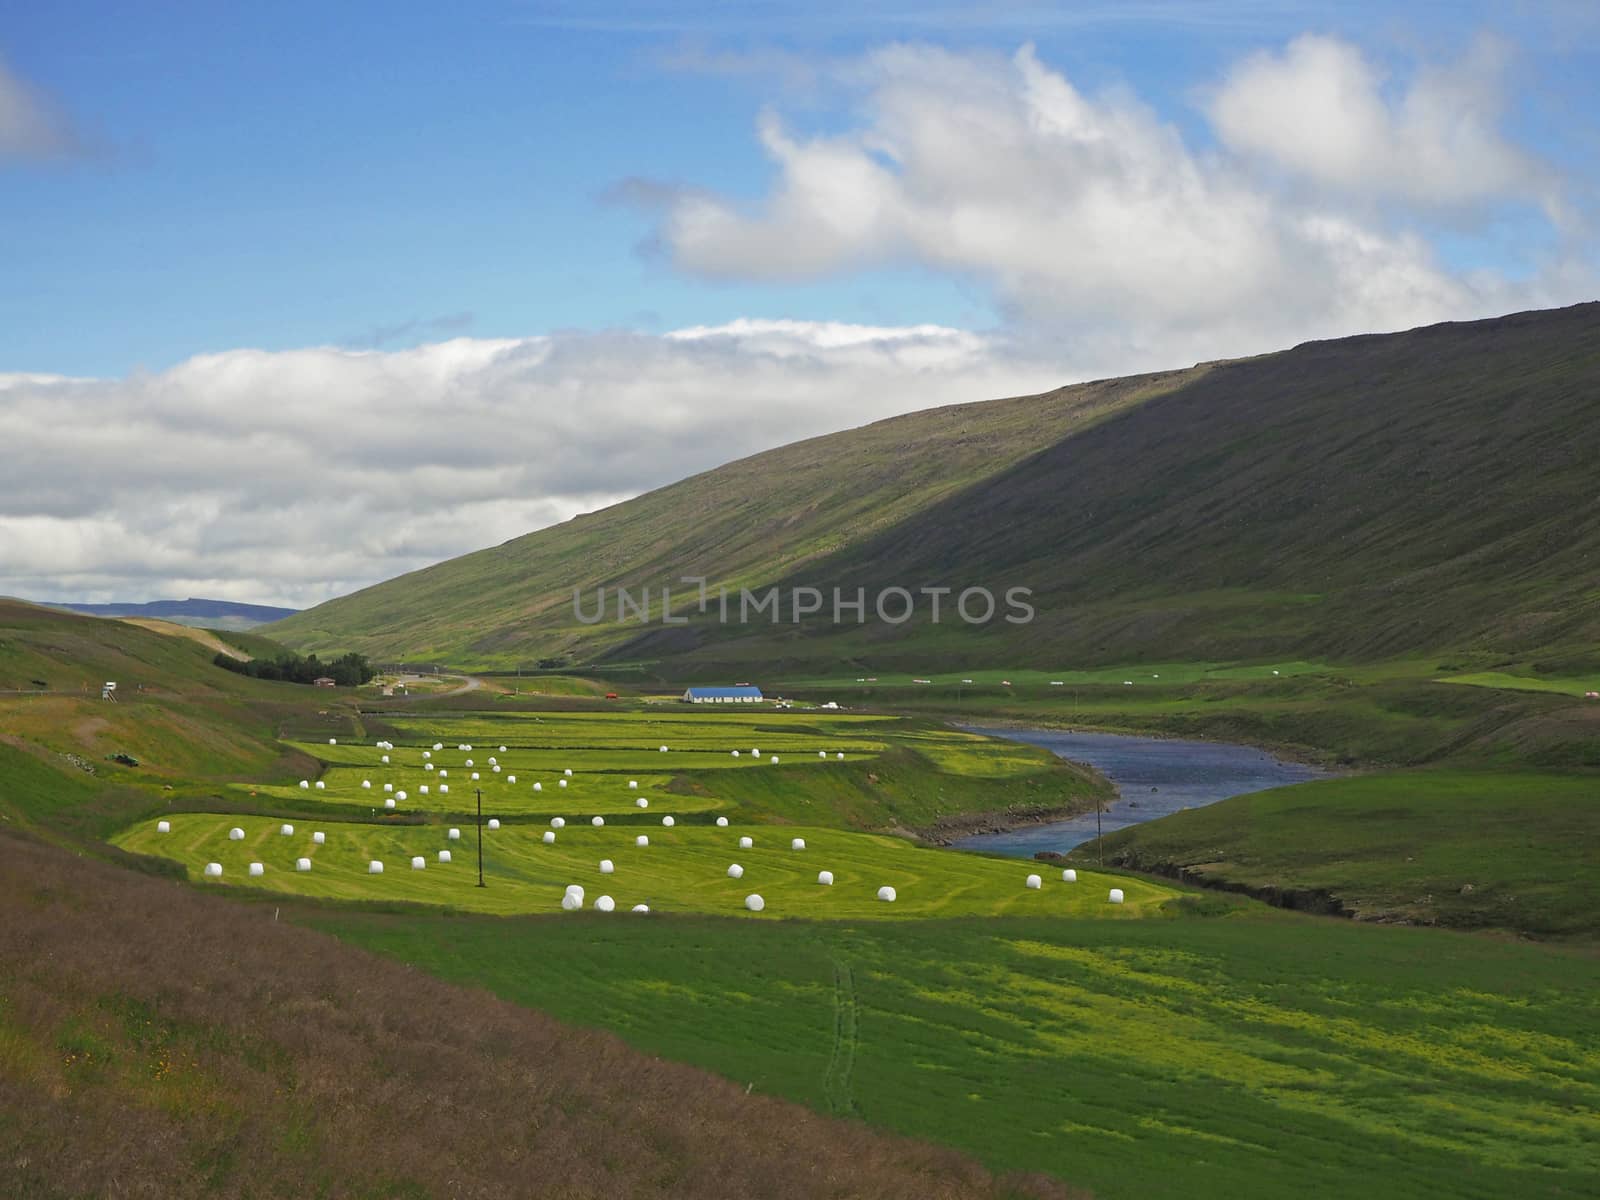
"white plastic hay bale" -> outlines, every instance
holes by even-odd
[[[163,834],[170,833],[171,829],[170,821],[166,820],[160,820],[157,824],[157,832]]]
[[[1069,883],[1077,881],[1077,873],[1075,869],[1070,868],[1062,869],[1062,880]]]
[[[474,764],[474,759],[468,758],[464,761],[464,765],[471,768]]]
[[[447,840],[460,840],[461,832],[458,827],[450,827],[447,832]]]
[[[328,740],[328,745],[337,745],[337,738],[330,737]]]
[[[475,771],[470,774],[470,781],[478,781],[480,777],[480,773]]]
[[[424,856],[419,855],[411,857],[411,869],[416,870],[424,870],[426,867],[426,861]]]
[[[648,847],[649,843],[649,839],[647,835],[640,834],[636,836],[635,842],[636,846],[641,848]]]
[[[238,841],[244,839],[245,834],[242,828],[238,827],[234,827],[229,830],[228,836],[230,840]]]
[[[735,758],[740,757],[740,751],[738,750],[731,751],[731,756]]]
[[[819,871],[817,879],[818,885],[831,886],[834,882],[834,876],[832,872],[827,870]]]
[[[647,798],[643,797],[638,797],[635,802],[638,809],[645,809],[649,807],[649,802]]]
[[[664,744],[659,747],[659,751],[663,753],[668,752],[668,746]]]
[[[264,875],[264,867],[262,863],[258,862],[251,862],[248,867],[248,875],[251,877],[260,877]]]
[[[1124,894],[1122,889],[1118,888],[1111,888],[1107,897],[1109,902],[1115,904],[1120,904],[1124,902]]]
[[[292,836],[294,832],[294,825],[286,823],[280,826],[280,836]]]
[[[507,774],[507,780],[508,784],[515,784],[517,781],[517,777],[513,774]]]
[[[595,827],[602,827],[605,823],[604,818],[600,816],[596,816],[591,819],[591,824]]]
[[[430,785],[424,784],[419,786],[419,794],[424,795],[430,794]]]
[[[581,897],[569,891],[563,897],[561,903],[562,909],[566,911],[576,911],[582,907],[582,901]]]
[[[557,816],[551,819],[550,824],[552,828],[557,829],[563,828],[566,824],[565,818]]]
[[[364,779],[361,783],[361,787],[364,789],[370,789],[372,785],[370,780]]]
[[[742,878],[745,869],[739,863],[734,863],[729,866],[727,870],[727,875],[732,878],[737,879]]]
[[[827,751],[818,751],[818,757],[825,760],[827,757]]]
[[[844,760],[845,756],[843,752],[837,752],[835,756],[837,760]]]
[[[793,838],[791,841],[791,849],[795,851],[802,851],[806,849],[806,841],[802,838]]]
[[[386,810],[394,810],[396,807],[396,800],[392,797],[385,798],[385,804],[384,806]]]
[[[896,888],[886,885],[880,887],[877,892],[877,899],[884,902],[895,902],[897,898]]]
[[[434,764],[430,762],[423,763],[424,771],[432,772],[436,769]]]
[[[326,840],[326,834],[322,831],[314,831],[312,837],[313,843],[317,845],[325,844]]]
[[[539,782],[534,782],[532,791],[538,792],[542,791],[542,784]]]
[[[398,801],[403,801],[407,799],[409,794],[403,789],[395,793],[395,799]]]
[[[504,745],[500,745],[497,750],[501,753],[507,752],[507,747]]]
[[[299,787],[304,790],[309,790],[310,784],[308,780],[301,780],[299,783]]]
[[[492,765],[496,765],[498,760],[496,756],[491,755],[487,761]]]
[[[452,863],[452,852],[448,849],[440,849],[437,854],[438,861],[444,864]]]
[[[615,901],[610,895],[600,895],[594,903],[594,908],[598,911],[608,913],[613,912],[615,908]]]
[[[440,751],[444,748],[442,743],[435,743],[432,748],[433,751]]]
[[[381,756],[380,762],[384,764],[390,764],[390,757],[387,753]]]
[[[384,869],[384,864],[379,860],[369,860],[368,873],[374,875],[383,873]]]
[[[568,884],[565,890],[567,894],[575,895],[581,904],[585,896],[585,890],[581,885],[575,884]]]
[[[487,823],[487,828],[492,831],[496,831],[501,828],[501,824],[498,818],[491,818]]]
[[[746,896],[744,903],[746,908],[750,911],[755,912],[759,912],[763,910],[765,906],[764,898],[759,894],[753,893]]]
[[[558,786],[562,788],[568,787],[567,780],[564,778],[558,781]]]
[[[1036,874],[1030,874],[1026,877],[1025,884],[1026,888],[1037,890],[1042,888],[1042,880],[1040,876]]]
[[[562,774],[566,777],[572,777],[573,773],[572,768],[565,768]]]
[[[779,756],[775,755],[769,755],[768,760],[769,764],[777,764],[779,761]]]
[[[423,759],[426,760],[431,759],[432,753],[430,750],[423,750],[422,755]]]
[[[753,757],[760,757],[760,752],[758,748],[752,748],[751,753]]]
[[[608,859],[602,859],[599,863],[598,867],[600,874],[610,874],[614,873],[614,863]]]
[[[738,840],[738,848],[745,849],[753,848],[753,837],[748,836],[741,836]]]
[[[325,781],[319,780],[314,783],[314,788],[317,790],[325,790]]]
[[[491,768],[492,773],[500,773],[501,768],[498,764],[494,764]]]
[[[635,913],[648,913],[650,910],[648,905],[644,904],[635,904],[631,911]]]
[[[440,768],[437,773],[440,778],[447,778],[449,774],[448,769]]]
[[[312,860],[308,857],[299,857],[296,861],[296,870],[300,872],[307,872],[311,870]]]
[[[556,835],[554,831],[545,831],[542,838],[544,844],[554,844],[556,840]]]
[[[383,790],[387,793],[392,793],[394,790],[394,785],[391,783],[385,783],[383,786]]]
[[[715,823],[717,827],[726,827],[730,824],[728,818],[724,816],[720,816],[716,818]]]
[[[210,878],[221,878],[223,871],[221,864],[216,862],[207,863],[204,869],[204,876]]]
[[[628,780],[628,786],[630,790],[635,790],[638,788],[638,784],[637,780]]]
[[[665,827],[673,827],[675,824],[675,820],[671,815],[663,816],[661,824]]]
[[[441,784],[439,787],[439,792],[442,794],[447,794],[449,791],[449,785],[445,784]]]

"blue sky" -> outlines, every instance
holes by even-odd
[[[1600,161],[1600,6],[1581,2],[1390,4],[1133,0],[1129,3],[533,3],[0,3],[0,592],[36,599],[127,601],[193,595],[303,606],[538,528],[775,445],[934,405],[1033,393],[1069,382],[1600,297],[1595,165]]]
[[[645,178],[759,198],[773,174],[752,133],[763,105],[812,130],[848,123],[851,101],[759,69],[760,60],[843,61],[894,40],[1009,54],[1024,42],[1086,92],[1125,86],[1202,148],[1212,141],[1193,96],[1242,55],[1309,31],[1343,35],[1381,62],[1449,59],[1485,30],[1513,47],[1508,131],[1538,152],[1577,163],[1596,149],[1575,126],[1600,111],[1594,25],[1579,6],[1308,4],[1287,3],[1030,5],[381,3],[240,5],[71,3],[0,5],[0,54],[10,71],[71,121],[80,152],[44,161],[0,161],[0,370],[116,375],[229,348],[412,343],[460,333],[503,338],[570,328],[658,330],[756,316],[987,328],[1002,320],[993,295],[969,279],[914,264],[869,267],[818,280],[708,279],[640,249],[653,230],[649,215],[606,199],[619,180]],[[1440,252],[1460,268],[1491,264],[1511,271],[1549,232],[1512,205],[1492,226],[1438,232]],[[756,59],[752,70],[717,71],[738,55]]]

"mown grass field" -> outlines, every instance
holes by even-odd
[[[1600,1195],[1593,1148],[1600,1137],[1600,962],[1592,955],[1424,930],[1379,928],[1283,913],[1208,895],[1167,906],[1174,919],[1111,921],[1070,917],[894,922],[749,922],[686,918],[626,922],[589,914],[513,921],[358,914],[308,917],[353,942],[577,1023],[612,1029],[641,1049],[709,1067],[741,1085],[965,1149],[992,1166],[1043,1170],[1091,1188],[1101,1198],[1357,1195],[1372,1197],[1564,1197]]]
[[[1508,930],[1548,937],[1600,937],[1600,781],[1589,775],[1435,769],[1324,780],[1240,796],[1106,836],[1106,860],[1126,866],[1183,868],[1204,879],[1262,890],[1323,891],[1363,918]]]
[[[382,826],[360,823],[294,824],[292,836],[283,836],[280,821],[227,814],[188,813],[172,815],[170,833],[158,833],[155,821],[144,822],[115,839],[124,850],[175,860],[198,882],[206,863],[219,862],[225,874],[211,886],[249,886],[295,896],[373,903],[407,902],[489,913],[559,913],[567,884],[583,886],[589,903],[606,893],[625,911],[642,902],[657,911],[833,920],[1036,914],[1129,918],[1150,915],[1178,894],[1172,888],[1146,880],[1080,870],[1077,883],[1063,882],[1060,871],[1035,864],[917,847],[902,839],[799,826],[661,826],[595,827],[576,813],[549,845],[541,840],[546,829],[526,824],[483,831],[486,888],[476,887],[476,828],[460,825],[461,840],[450,841],[447,826]],[[761,894],[767,906],[760,914],[748,913],[743,902],[750,893]],[[878,901],[876,893],[885,884],[898,890],[896,902]],[[1123,889],[1125,903],[1108,903],[1109,888]],[[251,879],[247,865],[260,861],[266,874]],[[821,870],[834,872],[833,886],[817,883]],[[1026,888],[1028,874],[1041,875],[1042,888]],[[300,856],[312,859],[311,871],[294,870]],[[371,860],[384,862],[383,874],[368,874]],[[743,866],[743,878],[729,878],[729,865]],[[241,842],[227,837],[234,826],[246,832]],[[317,828],[327,835],[324,845],[312,844]],[[425,869],[411,868],[413,856],[424,857]],[[450,850],[452,862],[438,862],[439,850]],[[748,835],[755,845],[741,850],[738,840]],[[614,872],[602,874],[601,860],[612,861]],[[806,841],[804,850],[791,849],[794,837]]]

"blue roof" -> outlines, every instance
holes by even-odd
[[[736,687],[689,687],[686,694],[692,697],[713,699],[734,698],[754,698],[759,699],[763,696],[759,687],[749,686],[738,686]]]

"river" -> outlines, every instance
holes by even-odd
[[[1258,748],[1233,744],[1068,731],[961,726],[970,731],[1041,746],[1064,758],[1090,765],[1106,776],[1118,789],[1118,798],[1100,815],[1101,828],[1106,833],[1233,796],[1329,776],[1327,771],[1277,758]],[[952,843],[958,848],[1026,858],[1040,851],[1064,852],[1096,837],[1096,813],[1090,812],[1068,820],[1027,826],[1006,832],[968,836]]]

